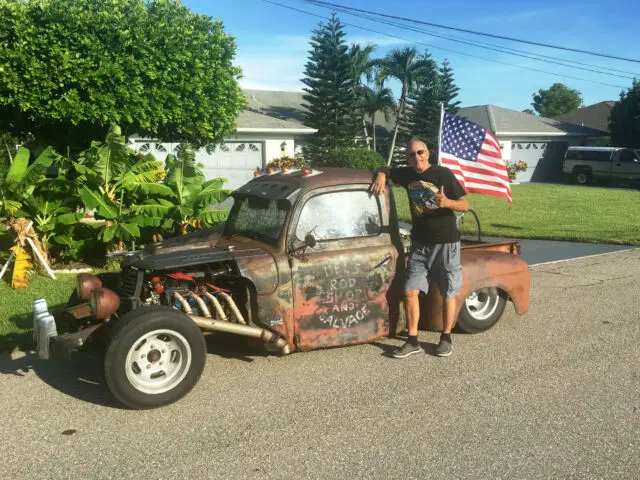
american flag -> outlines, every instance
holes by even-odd
[[[450,169],[468,193],[477,193],[505,197],[511,206],[512,200],[509,179],[505,163],[502,158],[499,142],[491,133],[481,126],[466,120],[444,112],[442,124],[440,156],[440,164]]]

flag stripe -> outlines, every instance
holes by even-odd
[[[498,159],[502,160],[502,157],[500,153],[495,151],[495,149],[488,149],[484,146],[480,149],[480,154],[482,154],[492,158]]]
[[[504,191],[504,190],[509,188],[507,184],[504,182],[486,180],[487,176],[472,176],[466,175],[458,169],[450,168],[459,181],[464,184],[465,187],[470,186],[476,186],[483,185]]]
[[[458,166],[463,171],[472,174],[485,174],[493,180],[501,180],[507,184],[509,181],[508,175],[504,173],[504,169],[502,170],[485,165],[479,162],[466,162],[463,160],[459,160],[454,157],[443,156],[442,163],[451,169],[452,169]]]

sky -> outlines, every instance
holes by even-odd
[[[412,27],[424,31],[416,32],[339,12],[339,19],[345,24],[346,43],[375,44],[374,57],[382,57],[393,49],[414,46],[422,53],[426,48],[437,63],[447,59],[453,68],[462,106],[490,104],[519,111],[531,107],[533,93],[559,82],[581,92],[584,105],[619,99],[620,92],[630,87],[634,76],[640,80],[640,61],[630,62],[530,45],[416,24]],[[633,59],[640,60],[640,29],[638,23],[640,4],[637,0],[581,1],[574,0],[525,2],[516,0],[485,2],[454,0],[436,2],[413,0],[333,0],[340,5],[454,27]],[[226,33],[235,37],[237,45],[236,64],[243,68],[242,88],[301,91],[304,67],[309,54],[309,41],[316,27],[331,15],[331,9],[311,5],[302,0],[271,0],[308,13],[296,11],[261,0],[182,0],[190,10],[222,20]],[[493,47],[514,49],[525,55],[535,54],[555,57],[554,61],[582,62],[584,68],[604,71],[617,76],[575,69],[494,51],[433,36],[428,33],[450,36],[466,42],[489,44]],[[390,84],[394,91],[398,92],[398,84]]]

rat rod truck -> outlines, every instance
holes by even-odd
[[[68,354],[93,339],[105,340],[104,371],[107,385],[117,399],[131,408],[154,408],[176,401],[191,390],[203,372],[207,353],[203,332],[223,332],[261,339],[269,351],[290,352],[364,343],[395,334],[403,328],[402,287],[409,240],[399,227],[392,190],[388,187],[378,196],[368,193],[372,175],[364,170],[326,168],[322,171],[308,169],[265,173],[233,192],[234,203],[223,231],[205,230],[149,246],[124,258],[120,274],[78,274],[74,296],[77,302],[55,317],[48,313],[45,299],[34,300],[34,333],[41,358]],[[507,299],[512,301],[518,315],[528,311],[530,278],[529,266],[519,255],[518,242],[486,243],[479,241],[462,241],[463,286],[457,300],[457,326],[466,332],[479,332],[492,327],[502,315]],[[423,301],[421,328],[439,330],[442,324],[442,299],[432,291]]]

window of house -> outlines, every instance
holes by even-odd
[[[295,234],[298,239],[303,240],[310,232],[319,241],[333,240],[337,239],[372,236],[380,234],[381,222],[377,197],[364,190],[359,191],[345,191],[328,193],[315,196],[306,202],[300,215]]]

